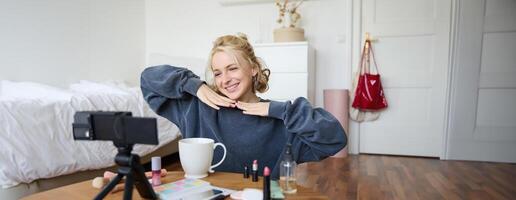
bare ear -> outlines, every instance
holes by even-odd
[[[253,67],[252,70],[252,75],[253,77],[257,75],[258,73],[258,71],[256,67]]]

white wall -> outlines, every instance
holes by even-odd
[[[124,80],[133,84],[137,83],[141,68],[144,64],[145,49],[144,10],[145,4],[143,0],[49,0],[42,1],[36,0],[0,0],[0,79],[24,81],[34,81],[63,86],[70,82],[82,79],[97,80]]]
[[[183,57],[194,57],[206,59],[213,41],[219,36],[226,34],[234,34],[238,32],[246,33],[251,41],[257,43],[267,43],[272,42],[272,31],[277,26],[275,22],[277,18],[278,12],[273,2],[256,4],[232,6],[221,6],[217,0],[203,1],[169,0],[149,0],[144,2],[146,7],[146,52],[148,56],[154,53]],[[349,88],[350,68],[349,64],[350,54],[347,50],[347,41],[342,41],[352,32],[348,29],[346,8],[348,3],[344,0],[315,0],[304,2],[299,9],[301,16],[301,25],[305,30],[306,37],[310,44],[316,51],[316,105],[322,106],[323,102],[322,91],[327,88]]]

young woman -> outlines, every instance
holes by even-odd
[[[244,164],[251,165],[252,161],[257,159],[261,167],[266,166],[272,167],[272,177],[277,178],[279,174],[279,165],[282,155],[287,143],[291,144],[294,158],[299,163],[310,161],[317,161],[332,155],[345,147],[347,140],[343,129],[337,120],[328,112],[320,108],[313,108],[305,98],[297,98],[293,103],[264,100],[257,97],[256,92],[265,92],[268,88],[269,70],[264,68],[257,58],[245,35],[226,35],[216,39],[210,54],[208,70],[212,77],[207,85],[188,69],[166,65],[156,66],[145,69],[141,76],[141,89],[146,100],[152,109],[158,114],[166,118],[178,126],[182,133],[183,138],[198,137],[210,138],[225,145],[227,149],[227,155],[225,161],[214,170],[219,171],[242,172]],[[220,160],[223,152],[215,151],[214,156],[215,161]]]

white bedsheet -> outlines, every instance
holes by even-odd
[[[67,91],[31,83],[26,84],[3,81],[0,86],[0,186],[7,189],[20,183],[29,183],[37,179],[53,177],[85,170],[104,168],[113,165],[117,150],[110,141],[73,141],[72,130],[73,115],[77,111],[89,110],[118,111],[131,111],[134,116],[149,116],[158,118],[158,125],[160,145],[156,146],[146,145],[135,145],[134,152],[142,156],[151,152],[160,146],[171,141],[181,135],[176,126],[165,119],[154,114],[144,101],[139,88],[131,88],[113,83],[109,84],[103,84],[86,81],[71,85]]]

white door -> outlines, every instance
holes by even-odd
[[[379,69],[382,76],[382,82],[389,106],[376,121],[360,123],[359,128],[359,149],[360,153],[404,155],[440,157],[445,125],[446,91],[448,71],[449,38],[451,15],[451,0],[362,0],[362,37],[368,31],[373,38],[379,39],[373,45]]]
[[[453,75],[450,111],[450,120],[447,149],[446,155],[448,159],[475,160],[509,162],[516,162],[516,0],[460,0],[458,8],[460,14],[458,18],[456,49],[453,64]]]

